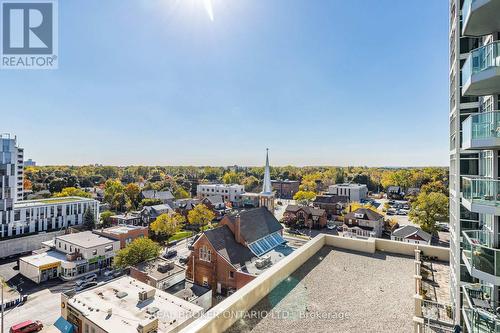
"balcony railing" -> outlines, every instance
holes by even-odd
[[[464,319],[468,328],[470,333],[500,333],[500,319],[496,313],[496,308],[498,308],[498,303],[491,300],[492,288],[488,286],[478,284],[462,285],[463,297],[463,309]]]
[[[462,124],[462,147],[466,149],[471,148],[473,149],[494,147],[498,144],[495,140],[500,139],[500,111],[495,111],[491,112],[485,112],[472,115],[465,119]]]
[[[477,205],[493,207],[500,207],[500,181],[495,179],[487,178],[482,178],[462,177],[462,198],[468,202],[473,205]]]
[[[462,84],[463,94],[466,95],[468,94],[466,89],[472,82],[472,78],[474,75],[491,68],[496,68],[500,67],[500,41],[496,41],[471,51],[462,69]],[[490,88],[484,88],[485,90],[489,89],[489,90],[497,88],[496,87]],[[485,92],[484,95],[492,94],[492,92]]]
[[[490,233],[479,230],[475,230],[473,231],[463,231],[462,234],[464,236],[463,245],[463,254],[467,260],[471,268],[471,275],[474,276],[475,271],[479,271],[495,277],[500,277],[500,249],[491,248],[491,238],[493,237]]]

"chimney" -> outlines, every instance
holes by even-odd
[[[240,243],[241,245],[242,241],[240,234],[240,229],[241,225],[240,214],[236,215],[234,230],[234,233],[236,242]]]

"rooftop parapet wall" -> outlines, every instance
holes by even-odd
[[[384,240],[371,238],[367,240],[320,234],[256,278],[225,300],[207,312],[197,320],[182,330],[181,333],[191,333],[196,332],[201,333],[224,332],[248,311],[254,307],[258,302],[269,294],[276,286],[287,278],[324,246],[331,246],[335,248],[372,254],[377,251],[414,257],[417,248],[423,251],[424,255],[436,257],[440,260],[449,261],[449,249],[432,246],[412,244],[388,240]]]

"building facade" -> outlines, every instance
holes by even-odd
[[[500,90],[500,0],[450,0],[450,26],[449,37],[450,63],[449,74],[450,108],[449,112],[450,126],[450,245],[451,249],[450,272],[451,295],[454,302],[456,324],[460,324],[469,332],[494,332],[500,330],[500,321],[495,309],[499,306],[500,266],[499,222],[500,211],[498,201],[500,197],[498,151],[500,144],[499,98]],[[489,306],[479,307],[470,300],[480,298]],[[470,283],[475,283],[471,290]]]
[[[233,184],[229,185],[225,184],[201,184],[197,186],[197,194],[198,198],[202,199],[208,197],[216,195],[221,195],[226,202],[230,202],[237,205],[241,200],[241,196],[245,191],[244,185]]]
[[[308,206],[296,205],[288,205],[283,215],[284,221],[290,225],[297,224],[308,228],[321,229],[327,225],[327,214],[324,209],[316,208]]]
[[[300,181],[290,180],[272,180],[271,183],[272,183],[272,187],[275,193],[277,198],[284,199],[292,199],[293,197],[299,190]]]
[[[344,234],[360,237],[381,237],[383,232],[384,226],[384,217],[380,214],[371,209],[365,208],[359,208],[354,211],[347,213],[344,217],[344,221],[343,230]]]
[[[14,202],[23,199],[23,161],[24,149],[17,146],[17,138],[8,134],[0,134],[0,187],[3,191],[0,191],[0,211],[7,211],[12,210]],[[2,217],[2,225],[8,221]]]
[[[347,196],[351,202],[360,202],[363,200],[367,199],[368,195],[368,190],[367,185],[363,184],[358,184],[345,183],[339,184],[330,185],[328,189],[328,194],[342,196]]]

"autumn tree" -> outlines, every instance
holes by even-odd
[[[293,199],[297,201],[302,204],[307,205],[311,202],[316,198],[316,193],[312,191],[299,191],[294,195]]]
[[[139,186],[138,185],[134,183],[130,183],[124,187],[124,192],[129,202],[132,209],[136,209],[138,207],[139,203],[139,196],[141,191]]]
[[[101,213],[100,214],[100,219],[101,225],[103,228],[110,227],[112,224],[111,216],[115,215],[114,214],[113,212],[108,210]]]
[[[123,249],[119,250],[114,258],[114,265],[119,268],[124,268],[128,266],[133,266],[145,261],[158,257],[161,251],[160,245],[148,238],[141,237],[136,239],[129,244]]]
[[[198,204],[188,212],[188,220],[189,224],[193,225],[202,230],[206,225],[210,226],[212,221],[215,217],[215,214],[208,207],[203,204]]]
[[[241,174],[237,173],[233,171],[229,171],[223,175],[222,179],[225,184],[238,184],[241,182],[242,178]]]
[[[416,200],[412,203],[409,215],[410,220],[420,226],[423,230],[432,234],[437,231],[437,227],[436,222],[441,221],[448,221],[448,211],[449,201],[447,196],[442,193],[437,192],[427,193],[423,192],[418,195]]]
[[[54,197],[68,197],[72,196],[79,197],[91,198],[91,194],[79,188],[71,187],[65,187],[67,188],[63,188],[61,192],[54,193]]]
[[[179,231],[182,225],[186,220],[184,216],[178,213],[166,213],[158,216],[155,221],[151,223],[150,228],[158,238],[159,241],[160,239],[163,243],[166,239],[168,245],[168,239],[177,232]]]

